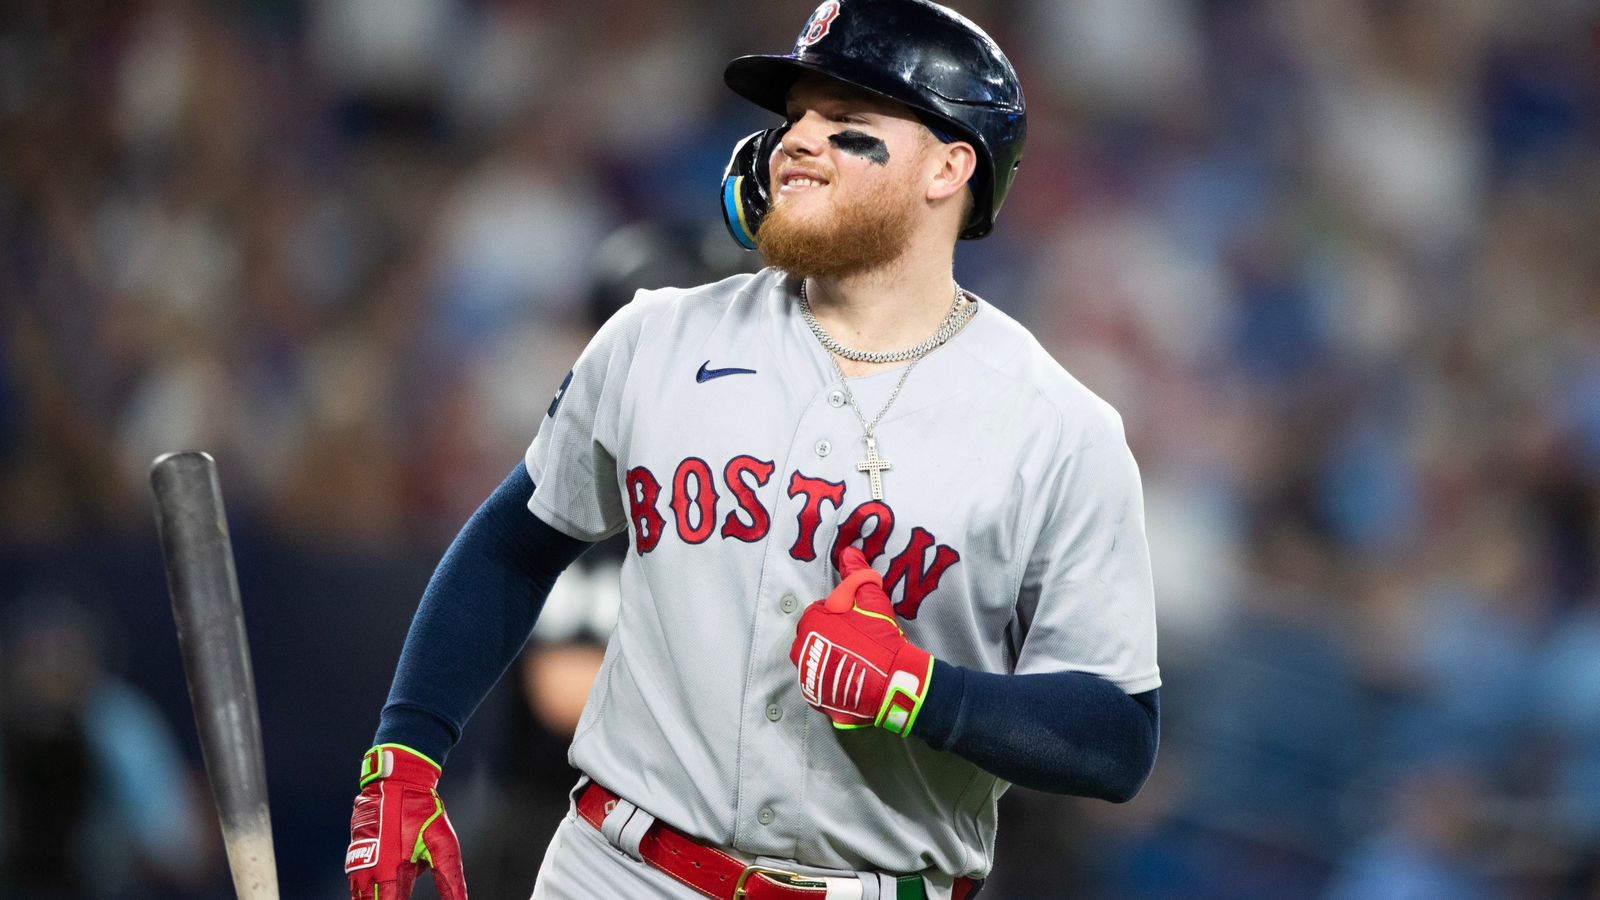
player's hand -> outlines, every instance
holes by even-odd
[[[344,868],[349,878],[352,900],[407,900],[424,863],[434,869],[435,886],[443,900],[467,900],[459,843],[435,788],[442,770],[436,763],[421,754],[397,744],[381,744],[369,750],[363,759],[360,786],[351,820],[351,839]]]
[[[871,568],[861,550],[851,547],[842,550],[840,565],[842,581],[829,598],[813,603],[801,617],[790,657],[798,669],[800,686],[807,702],[830,718],[837,729],[848,729],[877,725],[903,737],[911,731],[926,695],[932,672],[932,656],[905,639],[879,575]]]

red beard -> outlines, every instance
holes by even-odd
[[[837,279],[876,269],[899,257],[907,246],[915,219],[916,203],[910,196],[895,193],[888,184],[881,183],[873,188],[835,199],[831,209],[803,218],[795,214],[793,205],[780,199],[766,216],[756,235],[757,248],[768,264],[801,278]]]

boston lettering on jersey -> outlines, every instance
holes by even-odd
[[[635,551],[641,556],[654,550],[667,532],[669,513],[679,540],[691,545],[703,544],[718,532],[719,482],[708,461],[692,456],[679,462],[670,481],[670,496],[664,513],[660,504],[664,483],[645,466],[633,467],[625,476]],[[905,545],[889,562],[883,585],[895,602],[896,613],[905,619],[915,619],[923,601],[937,588],[944,573],[960,560],[960,554],[922,527],[913,527]],[[774,463],[741,454],[724,465],[719,484],[734,504],[721,521],[720,538],[755,543],[768,538],[772,527],[771,512],[761,503],[756,490],[767,485],[776,471]],[[827,506],[836,511],[844,506],[846,485],[809,476],[797,470],[790,475],[786,490],[789,498],[804,499],[796,518],[797,533],[788,553],[797,560],[808,561],[818,559],[817,536]],[[836,568],[843,548],[859,542],[870,562],[885,554],[896,525],[893,509],[883,501],[869,500],[854,507],[841,522],[829,553]]]

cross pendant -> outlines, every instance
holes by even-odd
[[[869,473],[870,479],[872,499],[882,501],[883,493],[881,473],[892,467],[890,462],[878,456],[875,438],[869,436],[865,438],[867,450],[867,459],[859,463],[857,467],[859,471]]]

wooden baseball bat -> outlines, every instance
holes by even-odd
[[[174,617],[203,754],[234,884],[239,900],[275,900],[279,897],[272,839],[259,716],[237,578],[215,460],[203,451],[168,453],[154,460],[151,476]]]

